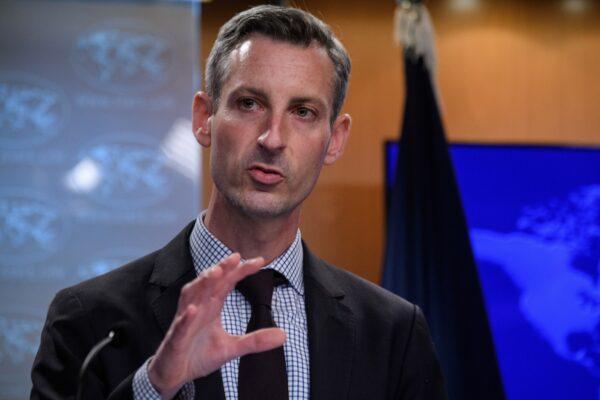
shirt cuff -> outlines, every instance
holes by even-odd
[[[137,371],[134,376],[132,385],[133,387],[134,400],[163,400],[150,381],[147,368],[151,358],[149,358]],[[179,400],[194,400],[195,390],[193,382],[186,382],[178,392],[174,399]]]

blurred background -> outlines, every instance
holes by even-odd
[[[28,398],[29,373],[48,303],[59,289],[107,271],[162,246],[206,205],[211,189],[207,150],[200,150],[191,136],[190,110],[193,93],[201,88],[203,64],[221,25],[234,14],[262,2],[223,0],[204,2],[151,1],[2,1],[0,16],[0,399]],[[436,83],[440,111],[461,195],[505,394],[507,399],[600,399],[600,78],[600,2],[592,0],[426,0],[434,27],[437,53]],[[378,284],[382,278],[386,240],[386,227],[405,103],[404,56],[393,37],[395,1],[305,0],[286,3],[309,11],[328,23],[348,49],[353,65],[348,97],[343,110],[353,116],[352,133],[344,156],[335,165],[325,168],[316,189],[304,205],[302,238],[323,258]]]

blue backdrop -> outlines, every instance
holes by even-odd
[[[0,9],[0,253],[0,399],[24,399],[29,397],[29,370],[39,342],[40,331],[49,302],[59,289],[97,275],[162,246],[197,213],[199,201],[199,152],[191,132],[190,113],[192,96],[200,81],[197,72],[199,5],[151,2],[3,1]]]
[[[597,400],[600,395],[600,183],[600,149],[552,147],[481,145],[455,145],[451,145],[451,152],[466,214],[506,393],[510,400],[551,399]],[[388,143],[386,147],[386,180],[388,187],[392,184],[398,148],[396,143]]]

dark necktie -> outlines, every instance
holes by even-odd
[[[240,360],[238,380],[238,400],[279,400],[288,399],[288,386],[283,345],[281,347],[264,352],[245,355]],[[237,288],[249,302],[252,308],[251,317],[247,327],[247,333],[263,328],[276,326],[273,319],[271,309],[271,302],[274,286],[286,282],[285,278],[277,272],[271,269],[264,269],[253,275],[247,277],[238,283]]]

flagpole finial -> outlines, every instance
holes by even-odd
[[[435,71],[436,63],[434,32],[430,16],[425,6],[419,1],[401,0],[397,0],[397,5],[394,17],[394,37],[397,44],[403,46],[405,51],[408,55],[417,59],[422,57],[427,68],[432,75]]]

